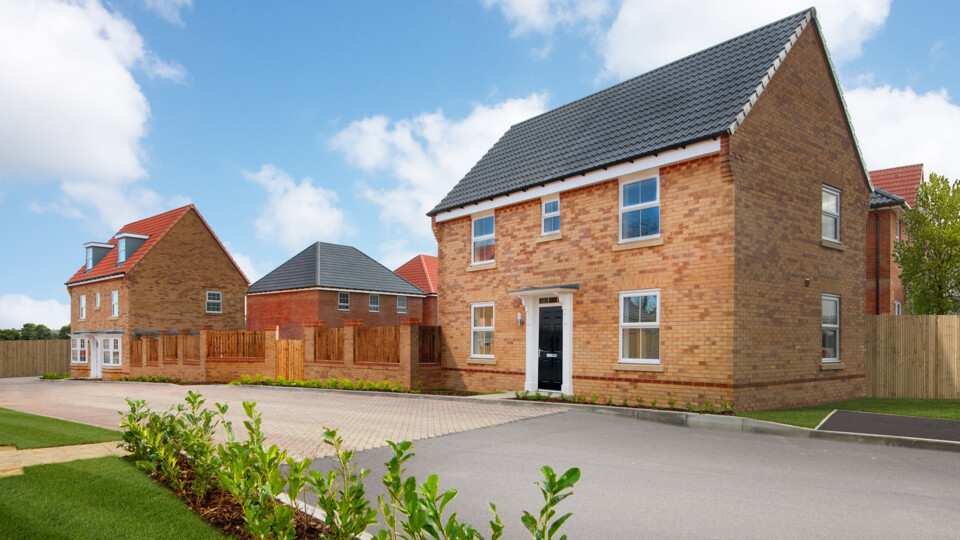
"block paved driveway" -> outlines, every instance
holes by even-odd
[[[117,429],[120,421],[119,410],[129,410],[124,398],[145,399],[153,411],[165,410],[172,404],[181,403],[188,390],[200,390],[212,410],[214,402],[229,403],[228,420],[232,420],[237,436],[245,439],[243,401],[256,401],[263,416],[262,428],[267,437],[267,442],[289,450],[292,456],[299,458],[328,455],[327,448],[322,445],[323,427],[338,428],[348,449],[363,450],[386,446],[386,440],[418,440],[502,424],[528,418],[557,413],[554,409],[519,407],[465,400],[440,400],[355,393],[267,387],[214,385],[180,386],[167,384],[81,381],[44,381],[37,378],[0,379],[0,407]]]

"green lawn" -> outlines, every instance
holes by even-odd
[[[960,400],[938,399],[862,398],[808,407],[738,413],[739,416],[811,428],[815,427],[834,409],[854,411],[960,420]]]
[[[36,539],[59,538],[84,539],[153,538],[157,539],[180,538],[223,538],[220,534],[196,516],[166,488],[153,482],[149,477],[124,460],[115,456],[67,463],[26,467],[24,475],[0,479],[0,538]]]
[[[96,427],[0,408],[0,445],[14,445],[21,449],[60,446],[101,442],[117,440],[121,439],[121,433],[117,431]]]

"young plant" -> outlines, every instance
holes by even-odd
[[[657,399],[653,399],[651,402],[651,406],[654,408],[657,408],[658,406],[658,401]]]
[[[592,394],[590,400],[592,404],[596,404],[598,400],[598,397],[596,393]]]
[[[552,540],[562,526],[573,513],[568,513],[555,520],[556,512],[555,507],[566,498],[573,494],[572,488],[579,480],[581,474],[579,468],[571,468],[558,478],[550,466],[545,466],[541,468],[545,481],[536,483],[540,489],[544,499],[544,505],[541,509],[538,518],[524,511],[521,520],[524,526],[533,538],[537,540]],[[563,535],[559,540],[565,540],[567,536]]]
[[[393,387],[392,391],[399,393],[403,391],[402,386],[400,381],[397,381]]]
[[[370,471],[361,468],[357,473],[357,465],[353,462],[353,452],[342,448],[343,440],[338,434],[338,430],[324,429],[324,443],[334,449],[337,466],[325,475],[316,471],[310,471],[307,481],[313,488],[318,498],[318,505],[326,514],[325,523],[334,530],[334,538],[338,540],[353,540],[370,525],[376,523],[376,510],[371,508],[363,487],[363,479]]]
[[[213,438],[216,427],[227,411],[227,405],[217,403],[215,406],[220,415],[203,407],[205,401],[198,392],[189,391],[185,400],[189,406],[189,411],[184,412],[180,419],[181,446],[189,461],[194,477],[191,489],[197,500],[202,500],[209,489],[215,481],[216,475],[221,466],[219,457],[216,453]]]
[[[628,407],[629,405],[628,399],[626,398],[624,398],[622,402],[622,406],[624,407]]]
[[[724,402],[720,405],[722,405],[723,410],[729,412],[733,412],[733,407],[734,407],[732,402]]]
[[[612,405],[613,403],[612,397],[608,397],[606,401],[606,405]]]
[[[674,409],[676,401],[674,398],[669,398],[668,400],[668,404],[670,409]]]
[[[703,401],[702,406],[702,411],[707,412],[715,412],[715,408],[712,404],[710,400],[705,398]]]
[[[687,401],[685,405],[685,410],[689,412],[693,412],[694,410],[694,408],[691,402]]]
[[[419,394],[421,391],[421,387],[422,383],[420,380],[416,380],[411,391],[411,392],[415,394]]]
[[[639,406],[643,406],[644,399],[643,396],[638,395],[636,399],[637,403]]]

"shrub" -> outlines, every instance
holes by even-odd
[[[239,381],[230,381],[228,384],[228,385],[233,386],[241,386],[243,382]]]
[[[249,385],[254,383],[253,379],[248,375],[247,374],[243,374],[240,379],[241,384]]]
[[[47,372],[40,378],[45,379],[65,379],[70,377],[69,373],[65,373],[61,374],[54,372]]]
[[[397,381],[393,387],[393,391],[398,393],[403,391],[401,382],[399,381]]]
[[[357,465],[352,462],[354,452],[342,449],[343,441],[338,434],[338,430],[324,429],[324,443],[335,450],[336,466],[325,475],[317,471],[309,471],[306,482],[312,487],[318,498],[318,505],[326,514],[325,523],[335,530],[334,538],[338,540],[353,540],[370,525],[376,523],[376,510],[372,509],[364,491],[363,479],[370,471],[361,468],[357,473]]]
[[[331,389],[337,389],[339,386],[339,380],[335,378],[331,378],[327,380],[326,384],[326,388]]]
[[[669,408],[672,409],[675,407],[676,400],[673,398],[669,398],[668,401]]]

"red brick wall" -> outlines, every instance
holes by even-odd
[[[421,323],[425,326],[438,326],[437,317],[437,295],[432,295],[422,299],[422,316]]]
[[[866,311],[867,315],[880,314],[895,314],[894,301],[898,300],[905,305],[905,290],[900,279],[900,268],[893,258],[893,251],[896,240],[896,233],[897,221],[901,219],[902,211],[898,208],[885,208],[879,210],[880,234],[880,288],[879,313],[876,309],[877,304],[876,289],[876,244],[877,229],[876,224],[876,214],[871,210],[868,215],[866,227]]]
[[[736,183],[735,384],[738,409],[755,409],[797,406],[862,396],[864,390],[865,336],[865,226],[869,204],[869,189],[815,27],[809,24],[744,122],[730,139],[730,166]],[[846,368],[834,371],[821,370],[821,295],[825,293],[841,295],[841,331],[840,358]],[[843,251],[821,246],[821,184],[841,188],[841,239]]]

